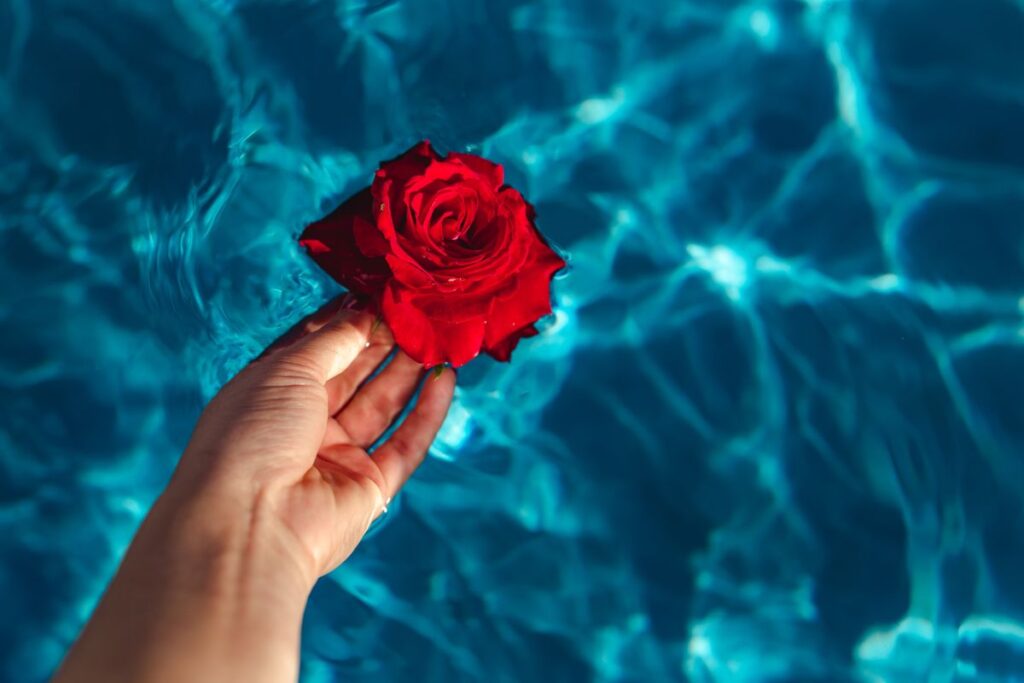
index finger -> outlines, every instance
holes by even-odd
[[[274,354],[274,362],[287,369],[288,375],[299,375],[295,379],[305,378],[323,385],[346,369],[367,346],[375,320],[374,316],[366,312],[343,308],[335,313],[322,327],[307,334],[296,342]]]
[[[272,342],[255,360],[261,360],[274,353],[292,345],[309,334],[320,329],[326,324],[342,309],[356,308],[358,299],[351,293],[345,293],[332,299],[315,311],[307,315],[283,334]]]

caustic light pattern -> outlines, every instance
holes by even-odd
[[[93,606],[132,533],[169,475],[202,405],[225,380],[285,328],[339,290],[297,247],[299,231],[365,185],[377,164],[420,140],[493,159],[537,210],[537,225],[571,261],[553,283],[554,311],[507,365],[480,359],[461,372],[457,401],[430,458],[371,541],[315,591],[304,628],[303,676],[306,681],[1013,681],[1024,677],[1024,400],[1024,7],[1016,0],[430,0],[179,0],[175,2],[12,0],[0,4],[0,591],[0,679],[44,681]]]

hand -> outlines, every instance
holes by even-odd
[[[275,524],[307,584],[338,566],[351,553],[367,529],[423,459],[449,408],[454,386],[454,373],[449,369],[426,382],[415,409],[393,435],[369,456],[367,451],[403,410],[426,372],[400,350],[380,374],[359,388],[393,350],[394,342],[386,325],[376,325],[373,316],[346,308],[347,299],[312,315],[225,386],[205,411],[182,460],[178,476],[189,491],[214,483],[232,494],[217,496],[218,509],[210,514],[243,517],[264,514]],[[251,507],[259,499],[266,508],[260,512]]]
[[[222,680],[275,681],[293,679],[298,668],[298,634],[305,602],[317,578],[335,568],[350,555],[370,525],[422,461],[447,412],[455,388],[452,370],[424,380],[425,370],[399,350],[378,375],[368,379],[395,347],[389,331],[369,314],[352,309],[348,298],[329,305],[296,327],[226,385],[205,410],[170,484],[139,530],[114,581],[58,675],[57,681],[217,681]],[[423,379],[423,387],[415,407],[393,434],[369,456],[367,449],[380,438],[409,401]]]

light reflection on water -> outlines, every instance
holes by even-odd
[[[267,343],[336,290],[294,244],[300,227],[367,182],[375,165],[420,138],[493,157],[538,208],[542,228],[571,258],[571,271],[555,283],[556,312],[507,366],[480,360],[461,373],[456,405],[429,461],[368,544],[316,590],[304,630],[306,680],[535,681],[1016,680],[1024,675],[1021,496],[1024,443],[1024,128],[1024,9],[1009,0],[816,0],[711,1],[518,0],[350,1],[188,0],[160,3],[11,0],[0,7],[0,391],[0,592],[0,677],[41,681],[73,638],[179,453],[204,400]]]

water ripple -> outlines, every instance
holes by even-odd
[[[1009,681],[1024,677],[1021,571],[1024,348],[1024,137],[1021,126],[1024,9],[1019,2],[785,0],[617,3],[612,1],[188,0],[158,3],[11,0],[0,8],[0,374],[0,552],[7,619],[0,626],[0,679],[43,681],[83,622],[142,516],[168,476],[205,399],[274,337],[338,290],[294,243],[301,226],[368,182],[375,164],[418,139],[489,155],[537,206],[543,231],[570,257],[571,269],[555,283],[556,312],[507,366],[480,360],[461,373],[456,403],[426,465],[371,542],[316,589],[305,626],[303,680],[693,681],[872,680]]]

